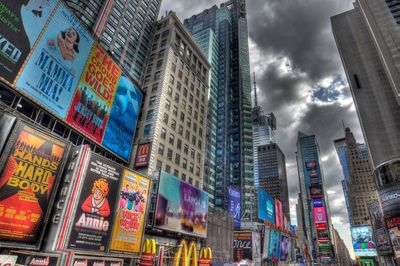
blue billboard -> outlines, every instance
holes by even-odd
[[[229,197],[229,214],[232,215],[235,229],[240,229],[241,221],[241,200],[240,191],[234,188],[230,188],[228,189]]]
[[[271,229],[270,236],[269,248],[268,257],[271,259],[277,258],[278,260],[280,257],[280,247],[281,243],[280,238],[280,232]]]
[[[324,207],[323,199],[321,198],[317,198],[313,199],[313,207]]]
[[[264,221],[264,220],[269,221],[269,222],[275,224],[275,220],[274,199],[266,192],[262,189],[258,187],[258,218]]]
[[[138,88],[123,74],[122,74],[120,78],[111,111],[104,137],[102,144],[104,146],[128,161],[130,157],[132,143],[140,110],[142,95]]]
[[[93,40],[90,33],[81,25],[76,17],[62,4],[60,4],[38,43],[16,83],[16,87],[47,109],[61,118],[65,118],[67,114],[73,96],[89,54],[93,44]],[[31,27],[36,27],[36,25],[31,25]]]

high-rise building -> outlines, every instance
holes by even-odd
[[[311,252],[314,262],[330,262],[334,257],[332,250],[332,238],[329,232],[331,232],[331,227],[329,207],[326,194],[324,187],[324,183],[323,172],[321,167],[320,158],[319,146],[317,141],[315,135],[309,135],[299,132],[297,140],[297,150],[296,155],[299,178],[301,200],[303,211],[303,221],[304,234]]]
[[[184,20],[184,24],[207,54],[213,54],[209,58],[211,66],[210,104],[212,109],[211,120],[215,125],[209,130],[216,130],[209,135],[215,135],[215,150],[210,151],[215,153],[215,157],[209,156],[211,160],[215,158],[214,163],[210,163],[207,167],[216,167],[209,172],[215,172],[215,182],[211,177],[205,189],[213,195],[215,207],[228,208],[228,190],[230,186],[241,188],[242,198],[242,210],[251,210],[255,205],[254,196],[253,157],[252,126],[251,92],[246,5],[246,0],[231,0],[220,5],[220,7],[214,6],[202,12]]]
[[[345,158],[339,161],[345,161],[350,177],[347,183],[347,194],[349,206],[348,210],[349,214],[352,218],[350,222],[351,226],[357,226],[370,225],[368,207],[368,203],[372,200],[377,200],[377,195],[373,175],[372,164],[365,144],[357,143],[352,132],[349,128],[345,128],[345,145],[341,151],[344,151]],[[336,145],[342,140],[335,140],[335,146]],[[343,155],[343,152],[337,154],[339,157]],[[343,172],[346,170],[343,167]]]
[[[290,211],[288,189],[285,156],[277,144],[272,143],[265,145],[260,145],[257,147],[258,155],[258,161],[259,165],[258,169],[259,181],[259,187],[263,188],[263,189],[273,197],[275,197],[281,200],[283,207],[283,212],[286,217],[290,219]]]
[[[209,71],[210,67],[204,54],[179,20],[174,12],[170,12],[167,16],[158,21],[151,48],[152,52],[147,63],[146,76],[143,85],[143,89],[146,96],[142,103],[142,115],[139,120],[135,145],[139,147],[146,143],[151,143],[148,165],[143,165],[138,170],[149,176],[156,176],[160,170],[170,173],[199,188],[203,188],[203,170],[205,141]]]
[[[134,79],[139,82],[143,75],[146,59],[150,50],[150,45],[153,29],[158,16],[161,4],[161,0],[97,0],[88,1],[70,0],[65,0],[66,4],[71,8],[80,20],[95,36],[99,38],[103,46],[112,54],[115,59],[119,61],[124,70]]]
[[[346,266],[353,265],[353,262],[348,249],[345,244],[343,240],[340,236],[338,232],[334,227],[333,230],[333,237],[334,249],[336,256],[336,260],[337,266]]]
[[[400,51],[399,47],[400,39],[400,27],[398,23],[397,1],[357,0],[354,4],[354,9],[335,16],[331,18],[332,29],[348,80],[360,121],[362,130],[370,153],[374,170],[375,184],[377,188],[385,221],[393,235],[399,237],[396,230],[400,224],[400,199],[397,195],[400,190],[400,101]],[[393,250],[400,250],[397,239],[392,237],[392,245],[398,247]],[[400,251],[395,255],[400,262]],[[397,221],[397,223],[391,223],[387,221]],[[394,263],[389,256],[390,263]]]

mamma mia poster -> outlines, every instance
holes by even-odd
[[[59,117],[65,118],[70,104],[93,43],[93,39],[85,27],[81,25],[76,17],[62,3],[56,11],[49,23],[16,83],[16,87],[38,103]]]

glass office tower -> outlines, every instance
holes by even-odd
[[[212,196],[214,207],[226,208],[228,203],[228,187],[240,188],[242,195],[242,209],[252,211],[254,194],[253,160],[251,89],[246,10],[246,2],[242,0],[234,0],[223,3],[219,7],[215,6],[189,18],[184,20],[184,24],[207,54],[213,51],[210,63],[212,65],[210,90],[211,112],[211,123],[216,123],[208,129],[212,130],[208,135],[215,146],[210,152],[216,154],[210,157],[214,162],[205,166],[212,169],[204,172],[215,173],[215,178],[211,175],[205,183],[205,188]]]

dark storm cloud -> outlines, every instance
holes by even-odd
[[[351,9],[353,0],[247,0],[248,25],[250,40],[250,56],[252,69],[256,72],[259,103],[267,113],[273,112],[277,118],[277,141],[286,156],[289,189],[292,215],[295,215],[294,203],[299,190],[297,169],[295,158],[297,132],[301,131],[307,134],[315,134],[319,143],[326,188],[328,195],[332,219],[344,239],[349,245],[348,218],[339,178],[343,175],[334,148],[333,140],[344,136],[342,121],[351,128],[357,140],[363,142],[360,128],[340,59],[330,27],[330,17],[345,11]],[[162,14],[167,10],[175,10],[181,19],[187,18],[215,4],[219,4],[224,1],[200,0],[193,1],[183,0],[163,0]]]

